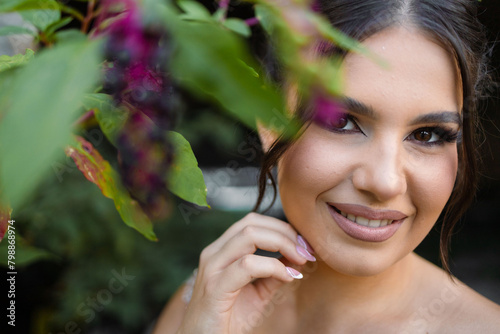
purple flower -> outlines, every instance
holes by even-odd
[[[327,126],[336,125],[345,122],[346,117],[341,104],[338,100],[333,97],[322,95],[318,95],[313,99],[314,110],[313,121],[314,121],[321,125]]]
[[[317,13],[320,13],[321,12],[321,8],[320,4],[318,0],[313,0],[311,4],[311,10]]]
[[[133,197],[137,200],[148,215],[153,218],[162,218],[166,215],[168,194],[166,180],[169,167],[172,162],[173,153],[164,131],[171,129],[176,113],[171,102],[175,100],[173,89],[164,65],[168,62],[169,46],[166,32],[155,26],[147,26],[142,21],[142,13],[134,0],[105,0],[101,20],[113,20],[108,27],[99,32],[107,37],[105,56],[108,62],[105,69],[103,88],[105,92],[113,96],[116,103],[128,111],[129,117],[117,137],[118,160],[122,179]],[[114,11],[117,6],[121,6],[119,12]]]

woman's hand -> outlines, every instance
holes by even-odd
[[[196,281],[194,286],[191,300],[187,308],[184,319],[178,333],[183,334],[239,334],[248,333],[251,328],[249,316],[256,313],[261,314],[265,306],[270,302],[273,295],[282,285],[302,276],[298,271],[283,264],[290,263],[301,267],[309,260],[315,262],[315,258],[306,249],[312,250],[305,240],[288,224],[280,220],[254,213],[250,213],[232,226],[219,238],[202,251]],[[274,258],[255,255],[257,248],[268,251],[279,252],[285,257],[281,260]]]

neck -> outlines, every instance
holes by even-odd
[[[411,253],[383,272],[374,276],[364,277],[351,276],[342,274],[333,270],[323,262],[304,270],[306,274],[303,281],[295,292],[298,315],[306,318],[310,316],[318,319],[318,313],[323,313],[328,321],[339,323],[343,321],[352,323],[353,319],[359,319],[360,315],[367,316],[387,316],[401,314],[403,306],[402,298],[406,299],[407,304],[411,302],[416,293],[418,283],[414,280],[417,264],[416,255]]]

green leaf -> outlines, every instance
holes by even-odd
[[[27,63],[32,59],[34,55],[34,51],[30,49],[27,49],[25,55],[19,54],[12,56],[8,56],[6,55],[0,56],[0,72],[23,65]]]
[[[55,255],[46,251],[45,250],[30,246],[24,246],[16,245],[16,253],[14,262],[17,268],[25,267],[35,262],[42,260],[54,260],[58,258]],[[9,242],[5,241],[0,244],[0,254],[7,254],[8,248],[8,243]],[[2,256],[0,260],[0,266],[7,267],[8,263],[8,256]]]
[[[25,0],[2,0],[2,1],[0,4],[0,12],[4,12],[8,11],[15,10],[15,8],[19,6],[23,3],[27,1]]]
[[[251,31],[250,27],[246,24],[244,20],[233,18],[227,18],[223,23],[224,26],[229,29],[245,37],[249,37],[251,35]]]
[[[120,176],[110,165],[108,161],[104,160],[97,150],[92,145],[92,144],[77,136],[75,144],[66,148],[66,154],[74,160],[78,168],[88,180],[97,185],[101,190],[104,196],[113,200],[116,208],[125,224],[137,230],[148,239],[153,241],[157,241],[151,221],[141,208],[138,202],[130,197],[130,195],[121,182]]]
[[[378,56],[370,50],[362,45],[360,42],[346,35],[339,30],[333,27],[332,26],[327,19],[313,13],[310,13],[309,17],[315,24],[318,30],[325,39],[330,41],[342,48],[349,51],[358,53],[366,56],[376,62],[381,66],[385,68],[389,68],[388,67],[387,61]]]
[[[58,3],[60,11],[63,13],[67,14],[75,18],[81,22],[85,19],[83,14],[74,8],[73,8],[62,3]],[[87,1],[89,0],[85,0]]]
[[[213,13],[212,18],[216,21],[222,21],[227,14],[227,8],[222,8],[220,7]]]
[[[57,22],[61,19],[61,14],[59,10],[52,10],[47,9],[43,10],[25,10],[20,12],[20,13],[24,20],[31,23],[38,29],[43,32],[51,25]]]
[[[174,52],[170,67],[175,78],[182,85],[197,94],[212,98],[223,106],[226,111],[252,128],[256,128],[256,119],[270,128],[290,136],[298,132],[299,124],[287,115],[284,100],[277,88],[268,83],[260,76],[256,76],[247,68],[250,67],[261,73],[257,63],[250,57],[250,53],[240,37],[216,23],[204,23],[179,20],[173,11],[157,9],[157,12],[164,15],[162,21],[173,34]]]
[[[177,196],[187,201],[195,204],[199,206],[209,207],[206,200],[207,191],[202,172],[198,166],[198,163],[189,143],[182,135],[176,132],[170,131],[167,134],[169,142],[173,145],[175,154],[173,163],[169,171],[168,178],[168,187],[171,192]]]
[[[36,36],[36,32],[31,29],[25,27],[17,26],[3,26],[5,27],[0,27],[0,36],[12,35],[19,34],[28,34],[34,36]]]
[[[19,235],[19,232],[16,228],[15,233],[15,258],[13,261],[17,269],[18,268],[25,267],[30,264],[42,260],[55,260],[59,258],[51,253],[43,249],[37,248],[30,245]],[[3,242],[0,243],[0,266],[8,267],[8,256],[7,258],[8,250],[9,240],[6,235]],[[14,223],[14,227],[16,227],[16,223]]]
[[[109,141],[116,147],[116,139],[119,132],[122,128],[128,116],[124,110],[117,108],[111,96],[104,94],[87,94],[83,100],[84,107],[88,110],[94,110],[95,115],[101,129]]]
[[[53,34],[58,30],[63,27],[69,24],[73,19],[72,17],[65,17],[67,18],[63,18],[51,24],[45,29],[45,33],[48,35],[52,35]]]
[[[5,12],[33,10],[58,10],[60,7],[56,0],[2,0],[2,2],[0,5],[0,12]]]
[[[100,43],[96,41],[88,41],[57,46],[49,50],[42,51],[27,65],[17,70],[12,80],[12,86],[9,92],[0,91],[0,109],[4,114],[0,122],[0,183],[14,211],[35,187],[56,159],[57,153],[67,143],[71,130],[71,125],[81,107],[81,101],[85,93],[90,92],[97,82],[100,75]]]
[[[267,6],[259,4],[256,4],[254,7],[256,17],[258,18],[261,25],[268,34],[272,34],[274,25],[272,20],[273,16],[272,12]]]
[[[185,13],[182,17],[187,19],[211,21],[212,19],[210,12],[200,3],[196,1],[190,0],[181,0],[177,2],[179,6]]]
[[[65,29],[55,33],[55,39],[58,43],[79,42],[87,39],[86,35],[79,30],[77,29]]]
[[[18,72],[18,68],[14,68],[12,69],[6,70],[0,73],[0,106],[7,106],[9,103],[9,99],[11,95],[13,88],[13,82],[17,72]],[[0,123],[6,111],[4,108],[0,108]],[[0,196],[2,193],[0,190]],[[2,200],[1,195],[0,200]],[[1,169],[1,164],[0,167]],[[1,189],[1,184],[0,187]]]

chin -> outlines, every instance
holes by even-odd
[[[385,263],[381,261],[376,261],[366,258],[359,261],[352,260],[344,261],[336,259],[328,259],[324,262],[333,270],[341,274],[348,276],[366,277],[379,275],[391,267],[392,263]]]
[[[411,249],[397,250],[392,247],[384,247],[376,249],[370,248],[360,248],[353,245],[348,245],[344,244],[338,240],[335,242],[328,242],[328,238],[312,244],[318,259],[331,269],[343,275],[362,277],[375,276],[383,273],[388,270],[401,260],[411,253]],[[320,245],[331,245],[328,247],[323,247]]]

